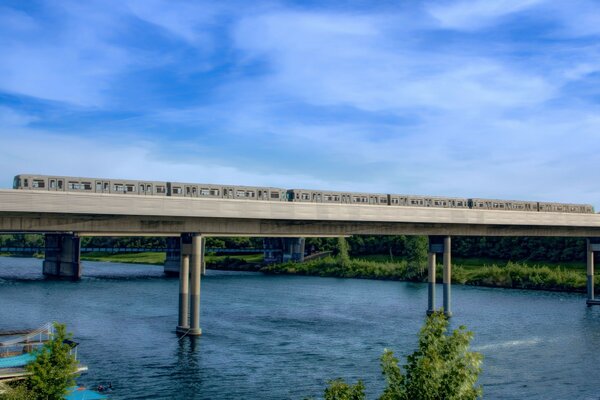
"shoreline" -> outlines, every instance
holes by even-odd
[[[427,277],[422,268],[409,267],[408,263],[403,260],[395,262],[372,261],[355,257],[346,261],[331,257],[299,263],[290,263],[262,265],[257,256],[220,256],[208,255],[207,260],[207,269],[217,270],[259,272],[268,275],[290,275],[363,279],[426,283]],[[539,263],[534,265],[497,260],[491,264],[474,265],[468,260],[460,260],[467,261],[466,266],[459,262],[453,265],[453,284],[481,287],[571,293],[586,293],[586,275],[585,270],[572,265],[568,267],[557,265],[552,266]],[[87,261],[133,264],[164,265],[165,253],[121,253],[113,254],[83,253],[80,260]],[[0,255],[6,257],[19,257],[42,258],[42,254],[26,255],[13,255],[4,253]],[[437,265],[436,281],[441,283],[442,265]]]

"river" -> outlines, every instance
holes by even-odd
[[[203,337],[178,340],[174,333],[177,317],[178,279],[163,277],[162,267],[112,263],[84,262],[83,278],[78,282],[44,280],[39,259],[0,257],[0,329],[38,326],[47,321],[64,321],[80,343],[79,357],[90,369],[77,382],[90,386],[110,382],[114,385],[113,399],[300,399],[310,396],[320,398],[328,380],[339,376],[349,380],[364,379],[370,399],[384,388],[378,360],[385,348],[393,349],[401,358],[415,349],[427,302],[427,284],[294,276],[267,276],[257,273],[209,271],[202,281],[201,325]],[[481,378],[485,399],[600,399],[600,307],[588,308],[581,294],[468,287],[453,286],[453,326],[465,325],[476,334],[471,346],[485,356]]]

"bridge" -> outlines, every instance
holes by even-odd
[[[592,214],[412,207],[377,205],[278,202],[249,200],[146,196],[85,193],[12,190],[0,190],[0,233],[45,233],[47,246],[44,270],[45,275],[80,277],[80,237],[85,236],[177,236],[180,249],[178,256],[180,287],[178,332],[182,334],[201,335],[199,312],[204,237],[210,236],[299,237],[323,237],[357,235],[427,235],[430,240],[428,263],[429,294],[427,312],[435,310],[435,288],[436,254],[443,253],[443,310],[451,316],[451,236],[547,236],[587,238],[587,305],[599,305],[600,301],[594,298],[594,252],[600,251],[600,214]]]

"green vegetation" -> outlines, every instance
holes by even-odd
[[[123,263],[142,264],[163,265],[165,260],[166,254],[163,252],[125,253],[112,253],[99,252],[95,253],[81,253],[81,259],[88,261],[113,262]],[[239,267],[246,264],[257,264],[263,261],[263,254],[227,255],[215,255],[210,253],[206,255],[206,262],[208,266],[219,268],[223,268],[228,266]]]
[[[584,291],[586,282],[585,275],[585,240],[572,238],[458,237],[452,241],[453,263],[453,281],[462,284],[497,287],[570,291]],[[265,273],[299,274],[307,275],[398,280],[422,282],[426,279],[426,266],[428,241],[426,236],[355,236],[348,238],[306,238],[307,249],[314,251],[332,251],[335,256],[306,262],[302,264],[290,263],[266,266],[261,269]],[[166,246],[165,238],[132,237],[128,238],[87,237],[82,239],[82,247],[118,247],[131,248],[148,247],[153,248]],[[165,253],[102,253],[82,253],[82,260],[163,265]],[[262,254],[216,256],[208,253],[206,261],[209,268],[226,269],[258,270],[263,260]],[[207,247],[236,249],[262,247],[262,238],[207,238]],[[43,246],[43,236],[34,234],[0,235],[0,247],[23,246]],[[437,277],[441,280],[442,269],[440,265]],[[42,253],[32,256],[43,257]]]
[[[142,264],[163,265],[166,257],[165,252],[155,252],[133,253],[114,253],[97,252],[93,253],[81,253],[81,260],[91,261],[112,262],[125,263]]]
[[[448,320],[443,313],[438,311],[429,316],[419,334],[418,349],[407,357],[407,362],[402,368],[391,350],[385,350],[381,358],[382,373],[386,381],[386,386],[379,400],[435,400],[439,399],[456,400],[471,400],[482,396],[482,389],[476,384],[480,373],[483,358],[481,354],[469,351],[469,345],[474,334],[462,326],[448,335]],[[361,400],[366,398],[362,381],[350,386],[341,379],[329,381],[329,386],[325,391],[325,400]]]
[[[0,400],[54,400],[63,399],[67,393],[67,389],[75,385],[75,381],[77,369],[77,361],[71,353],[72,348],[69,342],[73,335],[66,332],[66,327],[62,324],[54,323],[55,332],[51,339],[38,350],[37,359],[26,366],[26,370],[31,373],[24,382],[7,387],[4,393],[0,394]]]
[[[563,268],[559,266],[538,266],[509,262],[503,265],[496,265],[470,266],[453,265],[452,276],[453,282],[467,285],[510,288],[584,292],[586,287],[586,277],[584,268],[578,271],[571,268]],[[421,282],[426,280],[426,270],[420,267],[421,263],[411,265],[409,261],[403,260],[393,262],[385,261],[373,261],[365,259],[350,259],[344,263],[337,257],[328,257],[323,259],[313,260],[303,263],[289,263],[268,265],[262,268],[261,272],[272,274],[291,274],[336,277],[410,281]],[[437,273],[437,280],[442,281],[442,266],[438,264]]]

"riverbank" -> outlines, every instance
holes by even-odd
[[[302,263],[287,263],[262,266],[263,254],[218,256],[210,254],[206,256],[207,268],[221,270],[255,271],[270,274],[298,275],[421,282],[425,282],[427,278],[425,266],[419,267],[410,266],[406,261],[390,259],[389,255],[373,255],[351,258],[345,262],[336,257],[327,257]],[[476,286],[570,292],[586,292],[586,272],[584,263],[572,262],[559,263],[517,262],[489,259],[466,259],[454,258],[452,269],[452,283]],[[111,253],[81,253],[82,261],[94,261],[118,263],[163,265],[166,257],[165,252],[139,253]],[[442,265],[438,263],[436,280],[442,282]],[[43,254],[36,257],[43,258]]]
[[[504,288],[573,292],[586,292],[586,270],[577,263],[570,263],[565,266],[559,265],[532,265],[525,263],[505,262],[485,263],[479,265],[471,260],[463,264],[458,260],[452,267],[452,282],[465,285]],[[276,264],[263,267],[260,271],[267,274],[284,274],[352,278],[425,282],[427,278],[425,266],[419,267],[412,266],[405,261],[374,261],[370,259],[362,259],[354,258],[344,261],[338,258],[329,257],[324,259],[311,261],[300,264],[294,263]],[[442,282],[442,266],[438,264],[436,278],[438,282]]]
[[[235,255],[219,255],[209,254],[205,256],[206,265],[208,269],[250,271],[258,271],[261,267],[263,260],[263,254]],[[163,252],[131,253],[117,253],[113,254],[100,252],[98,253],[82,253],[80,258],[84,261],[94,261],[118,263],[139,264],[164,265],[166,254]]]

